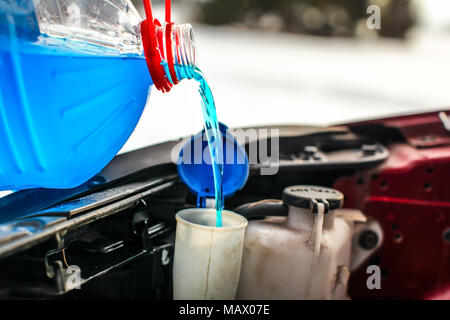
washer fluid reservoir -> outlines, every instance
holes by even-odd
[[[288,206],[288,217],[266,217],[265,219],[249,221],[245,240],[240,282],[237,297],[239,299],[345,299],[349,274],[352,232],[352,223],[340,217],[335,217],[335,210],[342,207],[343,201],[343,194],[336,190],[328,188],[313,186],[292,186],[285,189],[283,193],[283,203]]]

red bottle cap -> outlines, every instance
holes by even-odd
[[[165,7],[165,16],[166,21],[163,27],[157,19],[153,19],[152,9],[150,0],[143,0],[145,10],[146,18],[141,24],[141,31],[143,46],[148,68],[154,84],[157,89],[166,92],[170,91],[173,85],[179,82],[175,72],[172,42],[172,32],[173,22],[171,22],[171,0],[166,0]],[[164,64],[167,63],[170,79],[167,75]]]

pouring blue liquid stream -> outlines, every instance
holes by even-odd
[[[175,69],[178,79],[195,79],[199,84],[199,92],[202,99],[202,108],[204,119],[205,132],[207,136],[208,144],[210,153],[213,172],[215,191],[216,226],[217,227],[222,227],[222,211],[224,207],[224,199],[222,187],[223,167],[223,151],[222,136],[219,127],[214,99],[210,88],[203,74],[199,68],[194,66],[184,66],[176,64]],[[166,73],[170,76],[165,63]]]

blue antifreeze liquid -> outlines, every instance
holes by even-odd
[[[216,227],[222,227],[222,211],[224,207],[224,199],[222,187],[223,169],[223,153],[222,136],[219,127],[213,95],[204,75],[198,67],[176,65],[175,69],[178,79],[195,79],[199,84],[199,91],[202,101],[202,108],[204,119],[204,125],[209,147],[212,165],[215,190],[216,225]]]
[[[43,43],[31,43],[12,37],[0,36],[0,189],[20,189],[33,187],[68,188],[80,185],[97,173],[115,156],[132,132],[140,117],[145,105],[151,80],[144,57],[135,55],[118,55],[94,45],[80,45],[70,49],[64,40],[55,41],[51,44]]]
[[[211,90],[204,76],[198,68],[195,72],[194,79],[199,82],[199,90],[202,100],[202,109],[204,117],[204,124],[211,156],[215,189],[215,205],[217,214],[216,223],[216,227],[222,227],[222,210],[224,206],[224,200],[222,187],[223,167],[223,150],[222,139],[219,127],[215,105]]]

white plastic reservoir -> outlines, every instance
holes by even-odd
[[[335,216],[335,210],[341,207],[343,203],[343,195],[338,191],[328,188],[312,186],[293,186],[285,189],[283,193],[283,201],[289,208],[288,217],[268,217],[262,220],[250,221],[246,232],[240,282],[237,295],[237,299],[346,299],[347,284],[349,273],[352,231],[352,223]]]
[[[183,210],[177,213],[176,218],[177,222],[173,274],[174,299],[211,300],[230,300],[235,299],[239,279],[245,231],[247,220],[238,214],[226,210],[222,211],[222,217],[223,227],[216,227],[216,209],[193,208]]]

